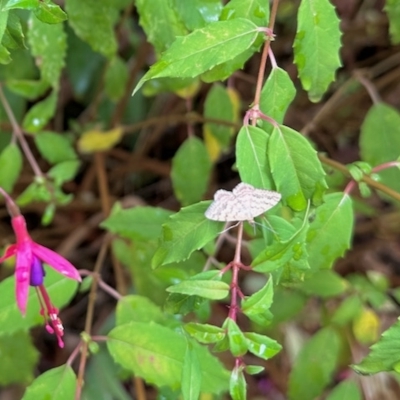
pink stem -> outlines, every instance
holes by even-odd
[[[21,215],[20,211],[18,207],[13,200],[8,194],[1,186],[0,188],[0,192],[5,199],[6,201],[7,208],[9,213],[13,218]]]
[[[99,277],[98,280],[98,284],[101,289],[102,289],[112,297],[118,300],[122,299],[123,296],[118,292],[110,286],[107,284]],[[79,274],[83,276],[90,276],[94,277],[94,273],[88,270],[78,270]]]
[[[240,222],[238,228],[237,240],[234,259],[232,263],[230,263],[232,268],[231,294],[231,301],[230,306],[229,313],[228,317],[236,322],[238,309],[239,309],[238,302],[239,293],[242,294],[239,288],[238,277],[239,271],[241,267],[241,252],[243,232],[243,222]]]
[[[396,161],[392,161],[390,162],[384,163],[377,166],[373,168],[371,172],[374,173],[379,172],[386,169],[395,167],[399,168],[400,166],[400,162]],[[356,182],[353,178],[346,186],[344,190],[344,194],[350,195],[351,191],[353,190],[356,185]]]

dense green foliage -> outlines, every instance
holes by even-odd
[[[22,211],[40,210],[42,225],[51,226],[86,221],[90,206],[103,213],[89,220],[83,229],[101,228],[102,243],[87,235],[99,255],[89,268],[75,255],[75,266],[86,276],[77,295],[77,284],[48,269],[45,283],[55,307],[69,306],[71,314],[85,300],[85,316],[70,329],[73,340],[66,342],[72,357],[60,356],[51,368],[38,375],[36,365],[44,356],[32,342],[29,329],[42,324],[37,298],[32,287],[26,317],[21,316],[14,299],[14,276],[8,276],[0,282],[0,386],[18,384],[26,389],[22,399],[129,399],[126,382],[133,382],[138,400],[146,399],[143,382],[154,387],[160,399],[221,399],[229,393],[234,400],[263,396],[274,399],[281,393],[290,400],[337,399],[361,399],[365,388],[353,371],[365,375],[400,370],[399,323],[393,323],[380,338],[379,324],[387,307],[394,308],[400,294],[389,286],[389,276],[373,270],[339,273],[334,264],[352,248],[358,216],[365,218],[376,215],[383,204],[398,215],[400,136],[400,104],[386,100],[372,80],[383,71],[339,71],[349,53],[346,26],[335,6],[348,18],[341,1],[317,0],[285,1],[247,0],[84,0],[65,0],[61,6],[49,0],[4,0],[0,2],[0,125],[0,186],[15,196]],[[365,87],[373,103],[358,119],[359,136],[352,139],[360,154],[346,166],[319,151],[324,141],[317,138],[325,113],[336,128],[332,112],[346,96],[362,91]],[[258,188],[278,191],[283,198],[263,216],[255,215],[255,222],[215,221],[204,217],[213,193],[221,186],[232,188],[230,177]],[[400,8],[397,0],[387,0],[384,11],[359,9],[359,18],[375,13],[386,22],[369,28],[386,30],[389,52],[400,43]],[[98,325],[95,312],[96,292],[103,290],[116,299]],[[140,200],[140,189],[159,184],[161,194],[168,180],[168,194]],[[290,117],[290,110],[300,106],[299,97],[312,111],[300,121]],[[101,269],[109,246],[113,278],[105,279]],[[97,179],[100,202],[87,204],[94,175]],[[139,192],[131,201],[115,201],[133,188]],[[64,251],[83,231],[77,228],[70,232]],[[338,133],[338,147],[350,143],[345,130]],[[286,366],[284,383],[278,381],[279,359]],[[274,50],[284,47],[293,61],[277,56]],[[363,345],[365,357],[354,357],[357,347]],[[79,351],[83,362],[74,370]],[[220,167],[229,158],[229,172]],[[148,155],[163,154],[158,161]],[[344,108],[340,111],[347,116],[352,112]]]

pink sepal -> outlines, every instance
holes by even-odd
[[[4,262],[7,259],[15,255],[17,251],[17,247],[16,244],[13,244],[8,247],[7,248],[3,256],[1,257],[0,258],[0,263]]]
[[[81,281],[81,277],[75,267],[68,261],[63,257],[51,250],[32,241],[30,244],[33,254],[45,263],[63,275],[74,280]]]
[[[18,243],[18,249],[16,253],[15,287],[17,303],[18,307],[23,315],[25,315],[29,291],[30,275],[32,259],[32,252],[31,243],[27,241],[28,242]]]

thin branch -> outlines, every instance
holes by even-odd
[[[13,133],[17,138],[26,157],[28,161],[31,166],[35,176],[40,177],[45,177],[31,151],[22,131],[19,125],[9,104],[7,99],[4,94],[1,83],[0,85],[0,100],[9,119],[13,129]]]
[[[367,78],[366,73],[360,70],[356,70],[353,74],[358,81],[362,84],[367,91],[370,97],[374,104],[378,104],[382,101],[380,96],[377,90],[370,80]]]
[[[203,116],[194,112],[190,112],[192,113],[161,116],[148,119],[131,125],[127,125],[123,127],[124,134],[130,134],[143,129],[150,127],[161,125],[173,126],[182,123],[188,124],[189,123],[212,123],[235,128],[239,130],[242,125],[240,124],[225,120],[212,118],[206,118]]]
[[[109,245],[110,245],[112,237],[111,235],[106,235],[103,240],[101,248],[94,267],[93,275],[94,279],[90,290],[88,306],[86,315],[84,332],[90,336],[94,317],[94,311],[96,300],[96,294],[98,285],[98,281],[97,277],[100,276],[100,271],[105,259]],[[77,379],[77,384],[75,396],[75,400],[80,400],[83,386],[84,382],[84,377],[86,364],[88,356],[88,343],[83,342],[81,350],[81,355]]]
[[[270,33],[270,36],[265,42],[261,58],[260,65],[258,73],[256,88],[255,95],[253,103],[256,110],[258,110],[261,96],[262,85],[263,85],[267,58],[269,53],[270,47],[271,38],[273,34],[273,32],[277,11],[279,3],[279,0],[274,0],[272,6],[270,17],[269,25],[268,29]],[[253,125],[257,124],[255,118],[252,122]]]
[[[232,271],[231,290],[231,301],[229,311],[229,316],[232,320],[236,321],[237,317],[238,305],[238,298],[240,293],[238,277],[239,271],[241,267],[241,254],[243,234],[243,222],[239,222],[238,229],[236,247],[235,252],[234,259],[231,264]]]
[[[379,182],[376,181],[367,175],[364,175],[361,180],[367,184],[371,187],[384,193],[396,200],[400,201],[400,193]],[[318,156],[320,160],[323,164],[327,165],[341,172],[346,176],[352,178],[350,173],[346,166],[338,162],[328,158],[320,154]]]

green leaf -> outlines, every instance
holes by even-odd
[[[10,54],[10,53],[4,46],[0,44],[0,64],[5,64],[3,65],[9,64],[12,60]]]
[[[279,343],[272,339],[266,336],[251,332],[244,333],[244,334],[249,352],[250,352],[260,358],[267,360],[275,356],[279,352],[281,351],[282,347]]]
[[[6,48],[11,49],[26,49],[24,34],[20,19],[18,15],[14,12],[10,12],[8,18],[7,22],[7,26],[3,36],[2,43]]]
[[[228,296],[230,287],[227,283],[218,281],[202,280],[188,280],[179,283],[173,286],[168,287],[166,290],[171,293],[177,293],[191,295],[191,296],[196,295],[205,298],[213,300],[218,300],[226,298]]]
[[[383,103],[379,103],[373,105],[368,112],[361,127],[360,144],[360,150],[362,159],[374,166],[390,161],[396,160],[400,154],[400,136],[399,132],[400,120],[400,114],[395,108]],[[400,171],[396,168],[390,168],[378,173],[382,183],[386,184],[395,190],[400,191]]]
[[[343,193],[333,193],[325,196],[325,202],[315,210],[315,218],[311,224],[307,236],[307,249],[309,256],[309,264],[313,270],[324,269],[330,268],[335,260],[343,255],[346,250],[350,248],[350,243],[352,236],[353,224],[354,218],[351,198]]]
[[[265,369],[265,367],[254,365],[246,365],[245,369],[244,370],[247,374],[251,375],[255,375],[260,373],[264,371]]]
[[[358,294],[350,296],[343,300],[343,301],[336,310],[331,320],[332,323],[341,326],[347,325],[351,323],[355,318],[359,316],[363,308],[363,304]]]
[[[318,102],[327,89],[329,85],[334,79],[337,68],[341,66],[339,51],[341,46],[339,25],[340,21],[337,16],[334,8],[328,0],[302,0],[298,13],[298,18],[297,31],[294,46],[294,61],[298,67],[299,75],[303,88],[308,91],[310,100],[314,102]]]
[[[162,234],[162,225],[172,213],[169,211],[162,208],[146,206],[139,206],[132,208],[124,209],[123,210],[119,204],[114,206],[111,214],[107,219],[102,222],[100,226],[114,234],[118,234],[122,237],[134,240],[149,240],[156,239]]]
[[[179,294],[175,293],[171,293],[167,298],[165,305],[166,312],[173,314],[179,314],[184,316],[191,312],[195,312],[202,309],[207,300],[198,296],[192,296]]]
[[[116,325],[122,325],[132,321],[139,322],[161,322],[165,320],[165,316],[159,307],[149,299],[146,297],[138,295],[129,295],[124,297],[118,301],[116,313]]]
[[[287,72],[280,68],[277,67],[272,69],[262,89],[260,101],[260,109],[264,114],[273,119],[278,123],[282,123],[287,110],[296,95],[296,90],[292,81]],[[271,130],[271,124],[267,121],[260,119],[262,126],[269,131]]]
[[[205,344],[216,343],[220,341],[224,338],[226,334],[225,330],[216,326],[207,324],[203,324],[190,322],[183,327],[187,333],[198,341]]]
[[[234,123],[235,121],[235,117],[234,106],[229,95],[228,90],[219,84],[214,84],[208,93],[204,105],[204,117],[207,119],[216,119]],[[218,142],[223,150],[226,150],[229,146],[231,142],[233,131],[232,127],[226,126],[221,124],[209,123],[204,124],[204,130],[209,132]]]
[[[106,63],[103,56],[93,50],[90,45],[78,38],[72,29],[68,29],[68,48],[74,51],[67,51],[66,64],[66,72],[74,95],[76,99],[89,98],[93,95],[92,90],[99,82],[99,77],[104,69]]]
[[[38,81],[32,80],[9,79],[6,84],[9,89],[20,96],[32,100],[36,99],[44,94],[50,87],[49,83],[43,80]]]
[[[151,266],[156,267],[170,263],[186,260],[191,255],[193,251],[200,249],[217,236],[223,230],[223,224],[212,221],[205,218],[204,213],[210,204],[210,201],[202,202],[183,208],[177,213],[170,217],[168,221],[163,226],[163,232],[160,245],[153,258]]]
[[[352,178],[358,182],[362,179],[364,175],[364,171],[360,169],[357,165],[351,164],[350,164],[346,166]]]
[[[118,10],[115,6],[112,1],[102,0],[104,1],[92,0],[86,0],[83,2],[79,0],[66,0],[65,5],[69,19],[69,23],[78,37],[89,44],[93,49],[108,58],[112,58],[117,53],[117,43],[114,31],[114,24],[118,17]]]
[[[128,77],[128,69],[126,64],[123,59],[117,56],[112,58],[109,64],[105,74],[105,90],[108,96],[114,101],[119,100],[123,95],[125,91],[127,85]]]
[[[201,370],[197,354],[194,348],[192,343],[188,341],[183,363],[182,374],[182,390],[183,400],[198,400],[199,398],[201,387]]]
[[[346,277],[349,282],[354,290],[360,295],[364,303],[369,303],[373,308],[378,309],[382,307],[384,303],[386,303],[388,299],[387,294],[387,288],[383,288],[379,286],[377,286],[369,279],[368,275],[366,276],[359,274],[350,274],[346,276]]]
[[[90,360],[85,370],[85,382],[84,384],[81,399],[101,399],[124,400],[132,400],[132,397],[128,393],[121,378],[122,372],[122,368],[115,363],[107,350],[106,346],[100,345],[100,349],[98,353],[94,355],[92,353]]]
[[[159,279],[149,267],[151,263],[151,259],[158,246],[157,240],[136,241],[132,244],[129,244],[126,240],[120,239],[115,239],[112,244],[113,253],[129,270],[131,276],[135,276],[135,292],[140,295],[144,295],[157,304],[162,304],[165,300],[168,294],[165,291],[165,287],[172,283],[167,283]]]
[[[272,227],[279,226],[283,226],[285,230],[276,229],[277,235],[276,240],[270,244],[262,246],[264,249],[256,256],[252,263],[252,265],[257,272],[271,272],[293,260],[299,261],[308,259],[308,254],[305,247],[305,240],[309,225],[308,222],[308,213],[306,213],[303,221],[296,219],[292,222],[296,225],[292,225],[283,220],[283,218],[276,217],[273,220],[272,216],[268,218],[272,222],[275,220],[279,222],[284,221],[284,225],[280,224],[278,225],[272,224]]]
[[[61,163],[60,162],[73,160],[77,158],[77,155],[74,149],[70,140],[66,137],[58,133],[45,131],[39,133],[34,137],[35,143],[37,147],[43,158],[51,164]]]
[[[315,151],[307,140],[299,133],[285,126],[279,126],[274,129],[269,140],[268,150],[268,154],[271,170],[277,189],[290,207],[296,211],[300,211],[305,209],[307,205],[307,200],[312,198],[315,193],[319,190],[320,186],[325,186],[324,177],[325,173]]]
[[[139,22],[146,34],[147,39],[155,48],[157,55],[168,49],[177,37],[187,35],[188,32],[179,17],[176,8],[171,6],[170,1],[160,0],[154,0],[150,1],[144,0],[136,0],[136,5],[137,11],[140,17]],[[191,1],[190,5],[192,12],[197,12]]]
[[[18,146],[14,143],[9,143],[3,150],[0,155],[0,186],[7,192],[11,192],[21,172],[23,164],[23,160],[21,152]]]
[[[269,9],[268,5],[262,0],[250,0],[243,2],[243,0],[232,0],[224,6],[221,15],[220,20],[228,20],[232,19],[241,18],[247,19],[253,22],[256,26],[264,27],[268,25],[269,13]]]
[[[389,21],[389,30],[392,44],[400,44],[400,3],[396,0],[386,0],[384,8],[387,14]]]
[[[273,300],[273,281],[271,277],[263,287],[258,291],[254,293],[250,296],[244,299],[241,304],[241,309],[243,313],[253,321],[263,326],[268,325],[271,321],[273,317],[269,310],[272,304]]]
[[[274,316],[273,322],[275,326],[276,325],[283,322],[295,319],[300,314],[306,303],[309,299],[305,295],[296,291],[283,288],[279,286],[275,288],[274,301],[271,307],[271,311]]]
[[[319,396],[330,382],[333,377],[339,358],[341,343],[339,335],[334,329],[328,328],[324,328],[319,331],[301,348],[292,370],[289,381],[289,400],[295,400],[299,399],[306,400],[313,400]]]
[[[8,335],[0,336],[0,352],[2,360],[0,364],[0,385],[5,386],[15,383],[26,384],[30,383],[34,377],[33,372],[39,357],[38,352],[31,342],[29,333],[21,331],[18,331],[9,336]]]
[[[202,270],[206,262],[206,258],[202,253],[198,252],[193,253],[189,259],[183,262],[170,264],[158,269],[154,271],[149,267],[151,263],[151,259],[159,245],[156,240],[148,240],[142,241],[136,240],[129,246],[125,240],[114,240],[113,245],[113,251],[121,262],[128,267],[132,276],[135,276],[135,290],[137,294],[143,295],[149,298],[157,304],[163,304],[167,296],[171,296],[165,290],[166,287],[186,279],[191,276]],[[219,271],[213,271],[215,276]]]
[[[42,22],[33,16],[30,21],[31,27],[28,32],[28,38],[32,51],[33,56],[40,59],[39,68],[43,79],[51,84],[55,88],[59,88],[59,80],[62,69],[65,64],[65,59],[67,46],[66,37],[62,24],[57,24],[55,25]]]
[[[26,100],[18,96],[13,93],[6,87],[4,87],[4,94],[12,109],[18,122],[21,120],[26,111]],[[9,119],[3,107],[0,107],[0,120],[2,123],[6,123],[2,130],[3,133],[1,143],[3,149],[10,140],[11,138],[12,129],[9,122]],[[11,74],[10,75],[6,74],[7,75],[7,79],[19,74],[25,74],[29,72],[23,67],[25,66],[15,65],[10,72],[10,68],[0,68],[0,70],[7,71]],[[25,55],[19,58],[17,55],[16,59],[25,64],[29,62]],[[26,52],[15,52],[16,55],[26,54]]]
[[[4,11],[12,9],[19,9],[17,8],[31,10],[36,9],[39,5],[39,0],[8,0],[4,6],[5,7],[1,10]]]
[[[246,400],[247,398],[246,394],[247,392],[247,386],[245,378],[243,373],[243,369],[240,367],[235,367],[232,371],[230,380],[229,391],[231,396],[233,400]]]
[[[249,0],[244,2],[240,0],[234,0],[228,2],[224,7],[220,17],[220,21],[233,20],[233,19],[242,18],[251,21],[257,26],[264,27],[268,25],[269,9],[268,4],[267,4],[261,0]],[[250,48],[232,59],[214,67],[209,71],[202,74],[201,79],[205,82],[209,82],[222,81],[228,79],[236,71],[242,69],[244,65],[253,54],[258,51],[260,47],[264,44],[264,39],[260,35]]]
[[[293,284],[295,285],[301,282],[303,282],[306,276],[310,269],[307,259],[307,253],[302,250],[301,255],[302,257],[298,259],[294,258],[290,260],[280,269],[273,271],[273,275],[276,282],[279,283],[289,285]]]
[[[56,209],[56,207],[55,203],[50,203],[48,204],[47,204],[44,211],[42,215],[41,222],[43,226],[47,226],[53,221]]]
[[[228,337],[226,334],[225,336],[221,341],[217,342],[213,348],[213,352],[223,352],[228,351],[230,346]]]
[[[71,180],[75,177],[81,164],[80,160],[71,160],[67,161],[61,162],[53,166],[47,173],[48,177],[53,179],[56,186],[61,186],[62,184]]]
[[[248,125],[242,127],[237,137],[236,144],[236,165],[238,169],[241,181],[246,182],[258,188],[269,188],[273,187],[272,179],[267,156],[267,148],[269,139],[269,135],[263,130],[257,127]]]
[[[400,340],[400,321],[398,320],[397,322],[384,332],[378,342],[371,346],[369,354],[358,364],[351,366],[358,373],[365,375],[374,374],[385,371],[394,371],[399,372],[400,368],[400,353],[393,350],[396,349]]]
[[[1,11],[0,14],[0,42],[3,38],[3,36],[6,29],[8,20],[9,12],[7,11]]]
[[[131,371],[137,376],[144,378],[150,384],[154,384],[159,387],[168,386],[177,390],[181,385],[182,370],[186,348],[186,341],[184,337],[174,330],[152,323],[132,322],[127,324],[116,327],[109,333],[108,348],[114,359],[125,368]],[[228,374],[217,359],[211,356],[207,349],[193,342],[194,350],[200,363],[201,373],[201,389],[208,392],[217,393],[227,389]]]
[[[322,270],[316,272],[306,279],[304,283],[300,286],[300,290],[311,296],[317,296],[323,298],[327,298],[337,296],[344,293],[348,286],[345,280],[341,278],[338,274],[333,271],[329,270]]]
[[[50,202],[52,199],[52,195],[49,190],[46,186],[44,181],[37,182],[36,180],[30,184],[20,195],[17,200],[17,204],[22,207],[32,202],[36,201]]]
[[[203,28],[207,24],[218,20],[222,7],[220,0],[193,0],[189,2],[182,0],[172,0],[173,7],[176,11],[181,19],[189,30],[194,30],[199,28]]]
[[[7,25],[9,12],[7,11],[4,11],[0,12],[0,43],[3,39],[4,35]],[[0,63],[3,64],[7,64],[12,61],[11,60],[10,53],[6,48],[4,45],[0,44]]]
[[[173,92],[182,98],[192,98],[194,94],[198,92],[200,85],[199,78],[187,78],[183,79],[177,78],[163,78],[162,80],[158,80],[148,81],[144,84],[142,91],[142,96],[147,97],[151,97],[155,96],[160,93]],[[139,103],[142,100],[138,99]]]
[[[68,19],[67,15],[59,6],[55,4],[50,2],[46,3],[39,1],[39,7],[34,10],[35,16],[41,21],[48,24],[57,24]]]
[[[201,75],[201,78],[205,83],[219,81],[223,81],[227,79],[232,76],[234,72],[238,70],[243,69],[244,65],[253,54],[258,51],[261,46],[263,42],[261,37],[258,37],[255,41],[250,48],[241,53],[230,60],[217,65],[212,68]]]
[[[40,375],[27,389],[22,399],[23,400],[36,400],[40,399],[53,400],[69,400],[74,398],[76,389],[76,377],[71,367],[63,364],[62,366],[49,370]]]
[[[187,36],[178,38],[163,54],[160,60],[152,66],[150,70],[144,75],[138,83],[133,93],[134,94],[139,90],[143,83],[151,79],[166,77],[175,77],[184,78],[195,77],[209,70],[215,66],[229,60],[246,51],[254,42],[259,34],[258,29],[252,22],[244,19],[236,19],[231,21],[222,21],[213,23],[201,29],[195,31]]]
[[[40,306],[36,292],[32,286],[29,290],[27,312],[25,317],[22,316],[16,304],[15,293],[15,280],[13,276],[6,279],[0,283],[0,292],[3,296],[0,305],[0,335],[11,334],[22,329],[27,329],[33,326],[43,324],[43,318],[40,314]],[[45,265],[46,275],[44,283],[52,302],[56,308],[60,308],[67,304],[74,295],[77,288],[78,282],[64,277],[49,267]]]
[[[43,129],[44,127],[54,115],[56,110],[57,98],[57,93],[54,89],[50,95],[43,100],[37,103],[31,108],[27,112],[23,120],[23,129],[30,133],[36,133]]]
[[[212,166],[207,150],[203,142],[198,138],[193,136],[188,138],[180,147],[173,158],[172,163],[171,177],[175,195],[183,205],[188,205],[201,200],[207,188],[208,183]]]
[[[349,380],[345,380],[338,384],[326,398],[326,400],[362,400],[362,395],[360,390],[356,382]]]
[[[243,333],[239,327],[236,323],[232,318],[228,317],[225,322],[223,326],[227,331],[227,335],[229,342],[229,349],[233,356],[237,358],[238,357],[242,357],[247,352],[248,348],[247,342]]]

